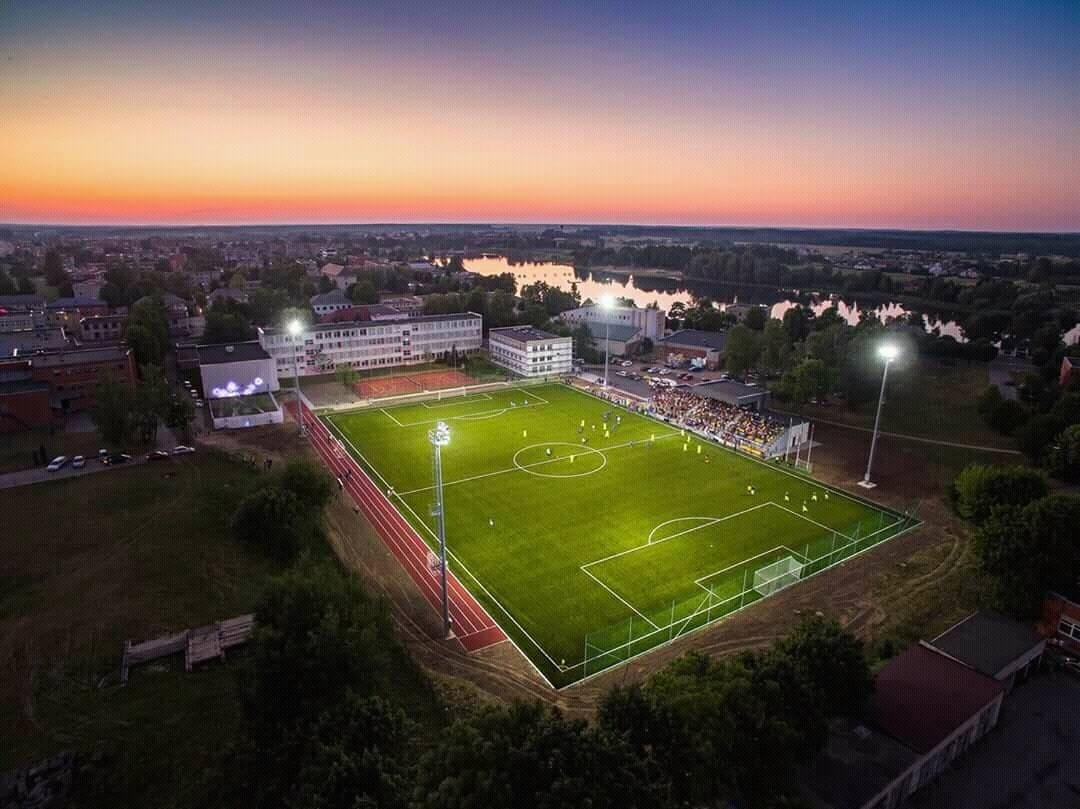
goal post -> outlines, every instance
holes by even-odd
[[[804,564],[791,555],[787,555],[770,564],[757,569],[754,573],[753,590],[763,596],[767,596],[798,582],[802,575]]]

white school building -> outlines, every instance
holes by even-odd
[[[528,326],[515,326],[489,330],[489,356],[493,363],[523,377],[537,378],[569,374],[572,368],[573,341],[571,337],[563,337]]]
[[[300,376],[307,376],[331,373],[341,364],[358,370],[424,363],[443,358],[454,350],[460,355],[476,352],[482,348],[482,316],[475,313],[460,313],[373,321],[335,322],[305,325],[303,333],[294,339],[284,328],[265,328],[259,330],[259,343],[274,360],[278,374],[289,376],[293,374],[294,360],[298,363]]]

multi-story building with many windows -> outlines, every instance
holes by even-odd
[[[572,370],[572,338],[559,336],[527,326],[516,326],[489,330],[489,355],[493,363],[524,377],[544,377],[567,374]]]
[[[304,376],[332,373],[340,364],[359,370],[425,363],[444,357],[452,351],[460,355],[478,351],[482,346],[482,316],[470,312],[395,319],[309,324],[296,340],[284,329],[275,328],[259,329],[259,342],[275,361],[277,372],[286,377],[293,373],[294,360],[298,360],[299,373]]]

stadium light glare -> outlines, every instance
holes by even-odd
[[[304,437],[305,431],[298,365],[299,343],[298,339],[303,331],[303,325],[297,317],[287,322],[286,329],[293,339],[294,379],[298,428],[298,436]]]
[[[877,443],[879,432],[880,421],[883,405],[889,366],[899,355],[900,351],[897,345],[890,343],[880,345],[877,351],[878,356],[884,360],[881,386],[875,419],[873,432],[866,470],[862,480],[857,483],[860,486],[869,490],[877,485],[871,481],[871,470]]]
[[[447,561],[441,451],[450,441],[449,425],[441,421],[427,434],[432,447],[433,459],[434,485],[436,500],[431,513],[437,518],[440,564],[442,617],[445,637],[451,637],[452,628],[448,605]]]
[[[613,295],[609,294],[603,294],[600,299],[600,307],[605,310],[610,310],[614,308],[615,300]]]

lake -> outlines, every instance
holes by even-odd
[[[510,263],[504,256],[486,255],[482,257],[463,259],[465,268],[480,275],[489,276],[510,272],[515,276],[518,288],[541,281],[566,291],[575,283],[582,299],[597,301],[605,294],[631,299],[639,308],[655,303],[667,311],[677,301],[689,306],[699,297],[707,295],[722,309],[733,303],[749,303],[769,307],[771,316],[780,319],[787,310],[800,303],[809,306],[818,315],[834,306],[842,318],[851,325],[855,325],[866,308],[818,293],[810,293],[797,299],[782,291],[721,285],[710,282],[686,282],[679,280],[608,273],[601,271],[577,270],[571,265],[552,262]],[[927,314],[924,318],[926,330],[939,329],[941,334],[963,340],[963,329],[955,320],[942,320]],[[896,302],[871,307],[873,312],[883,321],[908,314],[908,310]]]

